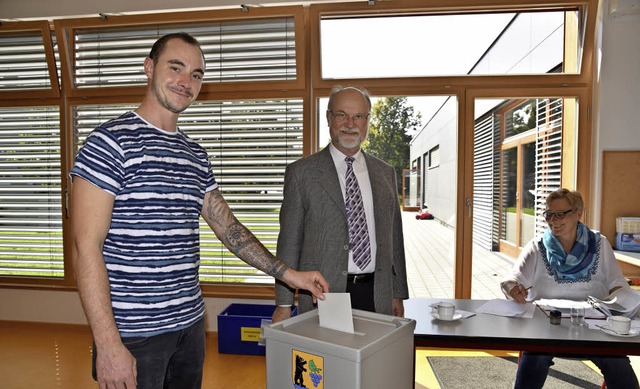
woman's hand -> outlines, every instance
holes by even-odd
[[[507,295],[511,298],[518,303],[522,304],[526,303],[526,299],[528,295],[528,290],[531,288],[525,288],[521,283],[513,282],[511,287],[508,290]],[[509,285],[506,286],[509,288]]]

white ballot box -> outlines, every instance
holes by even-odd
[[[317,389],[414,389],[414,350],[413,333],[416,325],[415,320],[401,318],[358,310],[352,310],[354,329],[354,334],[320,327],[317,309],[265,327],[262,332],[266,342],[266,355],[267,389],[298,389],[302,388]]]

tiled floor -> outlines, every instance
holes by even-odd
[[[410,290],[410,297],[432,297],[453,298],[454,288],[454,230],[442,224],[436,220],[415,220],[415,212],[403,212],[403,221],[405,248],[407,259],[407,274]],[[474,244],[473,252],[472,299],[488,299],[504,297],[499,287],[499,283],[502,277],[512,266],[514,260],[499,253],[489,251]]]

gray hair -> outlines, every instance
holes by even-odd
[[[331,91],[327,107],[331,111],[333,107],[333,103],[336,95],[341,92],[345,90],[355,90],[361,93],[366,100],[368,105],[368,111],[370,111],[372,106],[370,96],[368,91],[364,88],[356,86],[348,86],[350,85],[344,86],[339,85],[333,87]]]

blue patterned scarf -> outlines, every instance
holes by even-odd
[[[564,250],[558,238],[554,236],[549,228],[546,229],[539,245],[549,273],[555,277],[556,282],[561,283],[584,282],[590,281],[592,275],[596,273],[599,257],[600,233],[592,231],[582,223],[578,222],[577,229],[576,242],[568,255]]]

